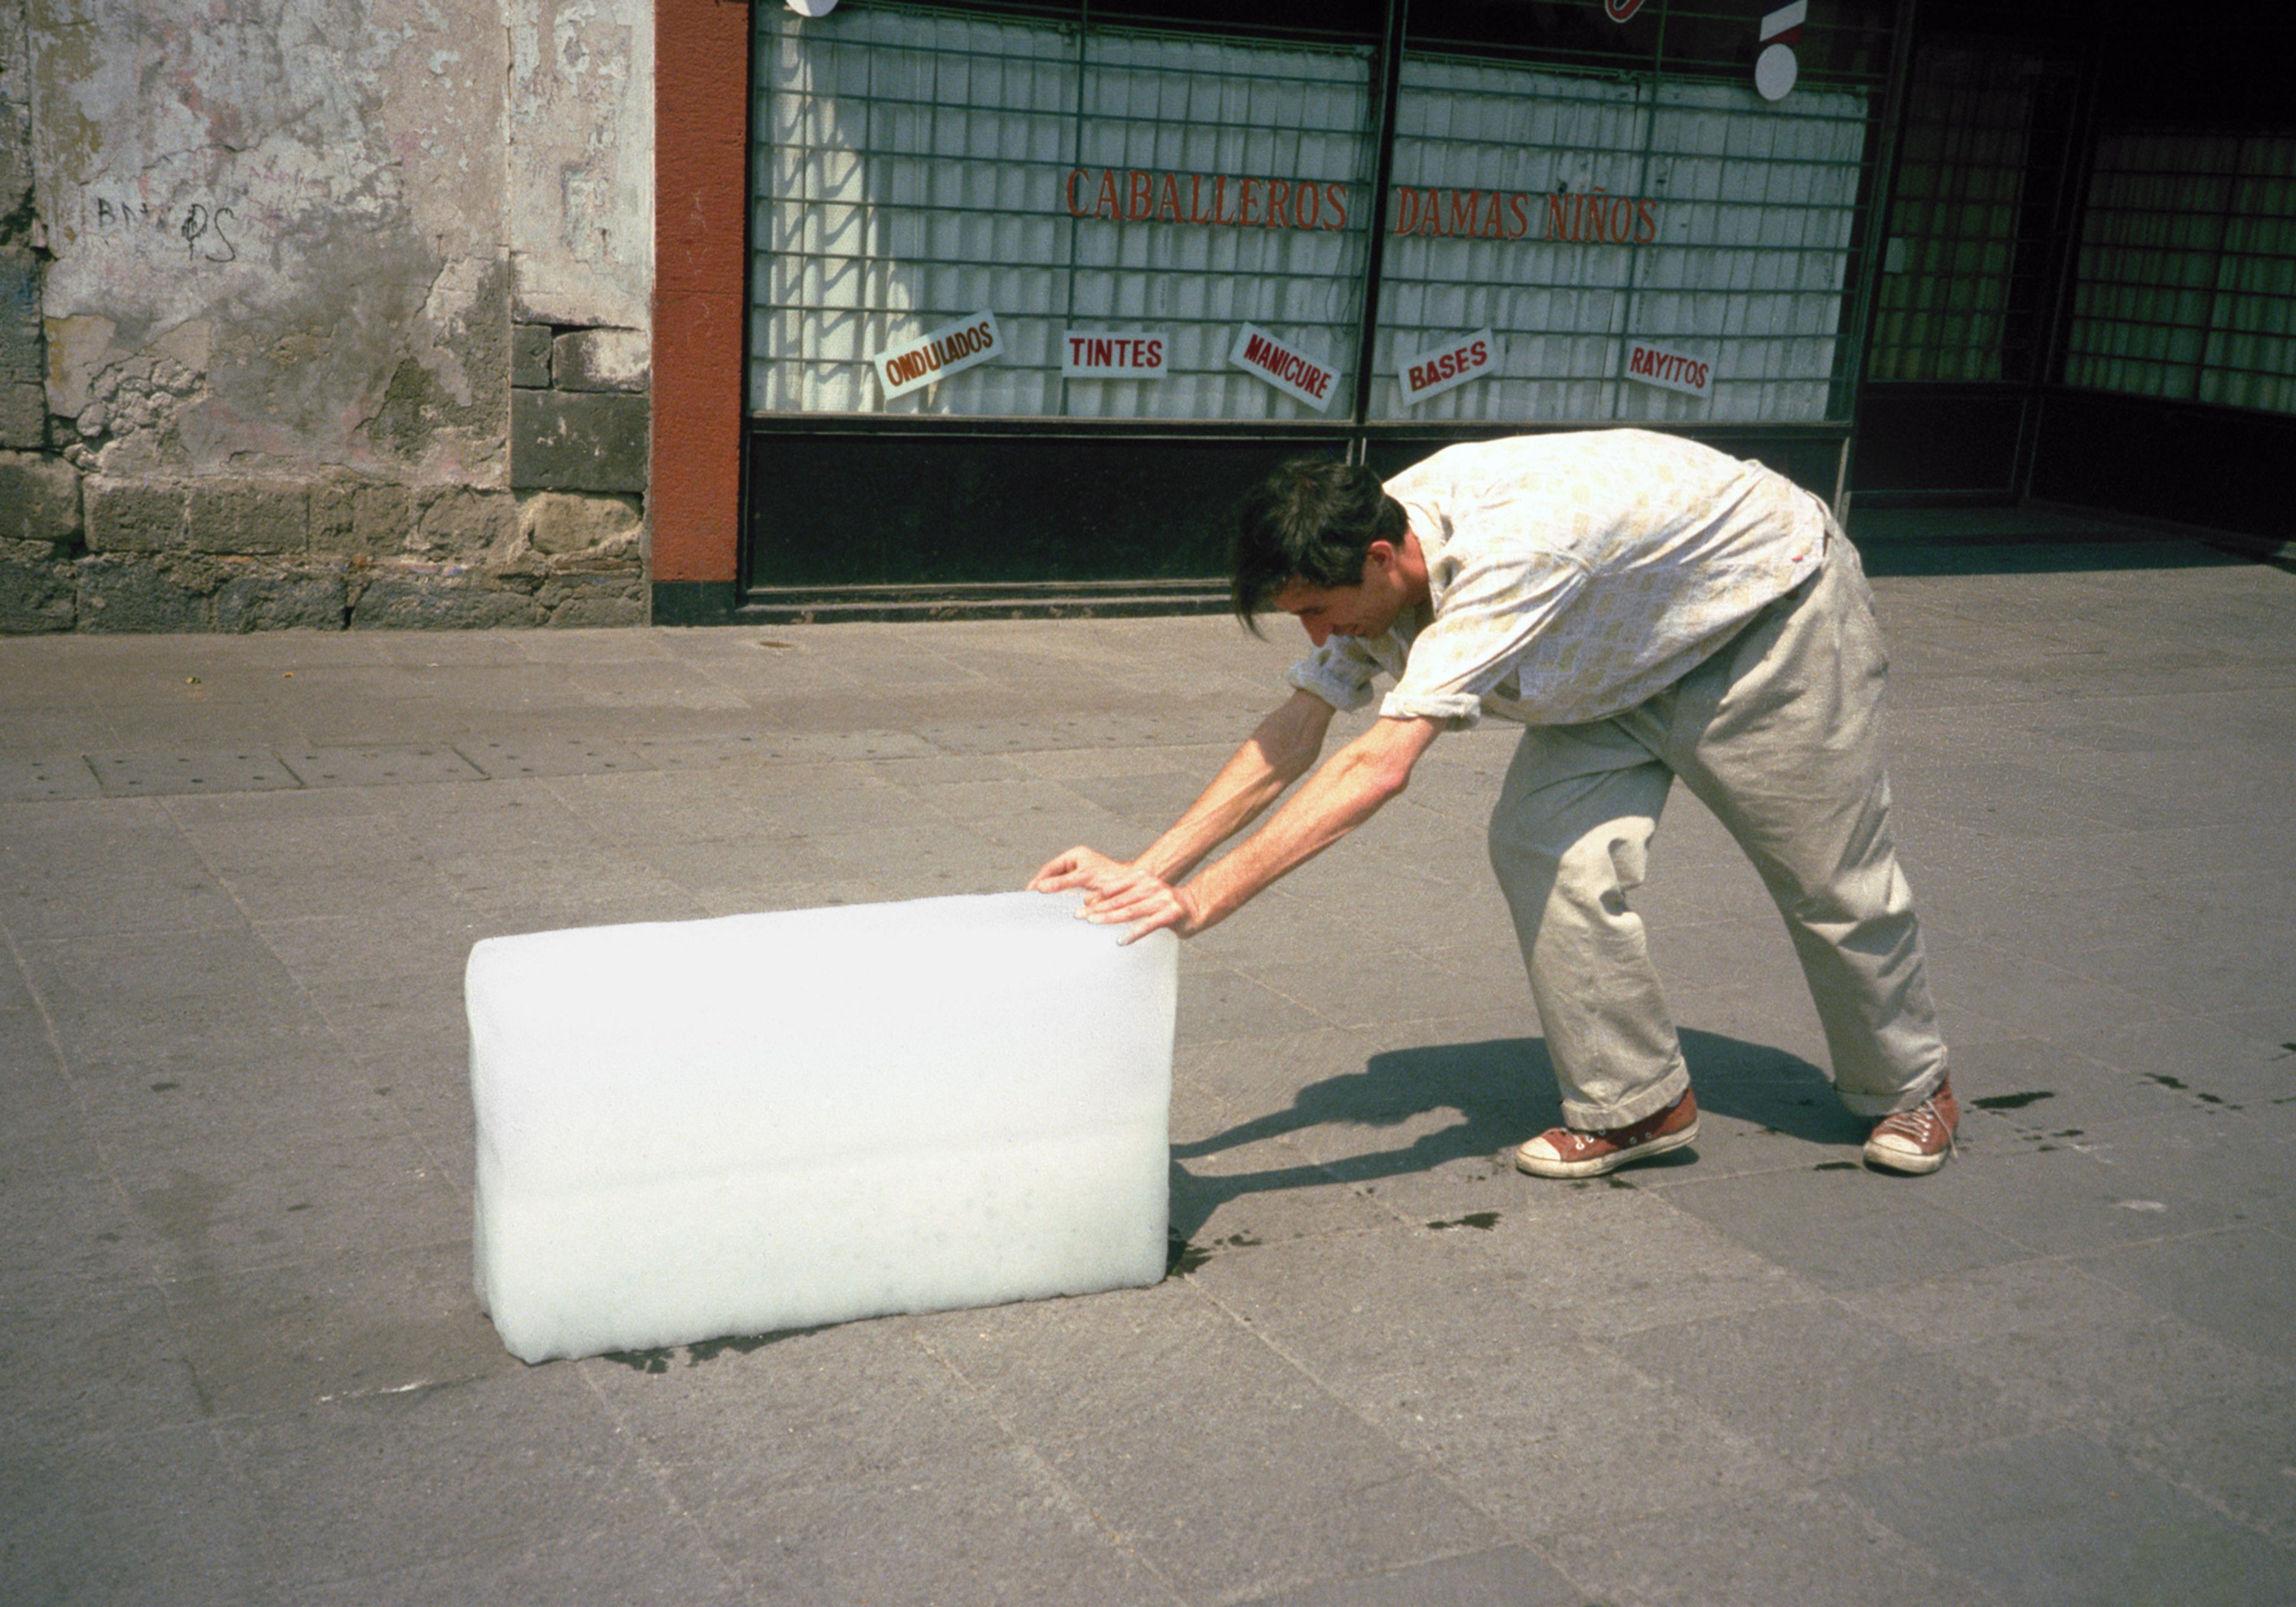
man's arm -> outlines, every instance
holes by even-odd
[[[1435,719],[1382,719],[1328,761],[1264,827],[1191,883],[1176,888],[1168,876],[1132,866],[1077,865],[1055,874],[1056,860],[1030,884],[1046,890],[1081,886],[1086,890],[1086,918],[1103,923],[1132,923],[1125,942],[1168,927],[1184,937],[1208,930],[1294,867],[1341,840],[1406,788],[1412,769],[1445,726]]]
[[[1215,848],[1250,824],[1316,762],[1335,709],[1323,700],[1300,690],[1267,716],[1181,817],[1129,865],[1078,845],[1048,861],[1028,884],[1032,890],[1055,891],[1076,886],[1112,886],[1126,872],[1160,883],[1180,880]]]

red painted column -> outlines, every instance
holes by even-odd
[[[739,503],[745,270],[744,254],[750,13],[743,0],[655,0],[655,282],[652,340],[652,426],[650,477],[653,582],[714,582],[729,586],[737,578],[741,521]]]

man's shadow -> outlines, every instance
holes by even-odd
[[[1428,1170],[1449,1161],[1494,1154],[1562,1121],[1560,1104],[1543,1039],[1511,1038],[1388,1051],[1371,1056],[1362,1071],[1326,1078],[1301,1088],[1287,1109],[1259,1116],[1204,1138],[1172,1146],[1172,1235],[1187,1241],[1224,1202],[1248,1194],[1340,1183],[1360,1183]],[[1687,1029],[1679,1034],[1702,1112],[1737,1119],[1813,1144],[1835,1147],[1861,1142],[1870,1124],[1842,1109],[1820,1070],[1784,1050]],[[1181,1162],[1319,1126],[1394,1127],[1431,1110],[1456,1111],[1457,1120],[1399,1147],[1315,1163],[1226,1176],[1189,1171]],[[1693,1162],[1694,1147],[1644,1163],[1647,1168]]]

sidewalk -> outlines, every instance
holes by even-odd
[[[1510,739],[1496,727],[1439,741],[1408,794],[1359,834],[1185,951],[1174,1129],[1175,1275],[1153,1289],[529,1368],[505,1355],[469,1294],[470,1130],[459,972],[477,938],[552,927],[1006,889],[1071,841],[1131,852],[1176,812],[1275,698],[1297,633],[1258,643],[1222,619],[709,630],[0,640],[0,1602],[205,1603],[1182,1603],[1731,1605],[2296,1601],[2296,574],[2168,542],[1873,563],[1897,659],[1892,732],[1901,828],[1968,1115],[1957,1160],[1927,1181],[1864,1171],[1792,953],[1757,881],[1709,815],[1677,791],[1642,902],[1707,1114],[1693,1152],[1590,1186],[1534,1182],[1496,1158],[1557,1111],[1482,837]]]

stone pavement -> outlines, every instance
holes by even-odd
[[[1677,794],[1644,902],[1708,1115],[1694,1152],[1593,1185],[1533,1182],[1495,1157],[1556,1115],[1536,1025],[1480,841],[1509,739],[1496,729],[1439,742],[1411,791],[1353,840],[1185,951],[1174,1146],[1175,1273],[1152,1289],[528,1368],[504,1354],[469,1293],[472,1144],[458,986],[469,945],[494,932],[1007,888],[1073,840],[1128,852],[1175,812],[1271,700],[1293,642],[1257,643],[1221,619],[652,631],[6,639],[0,660],[0,1602],[206,1603],[2272,1603],[2296,1588],[2296,574],[2168,542],[1873,553],[1898,662],[1893,727],[1902,831],[1970,1114],[1957,1160],[1929,1181],[1863,1171],[1789,947],[1752,874],[1701,808]]]

